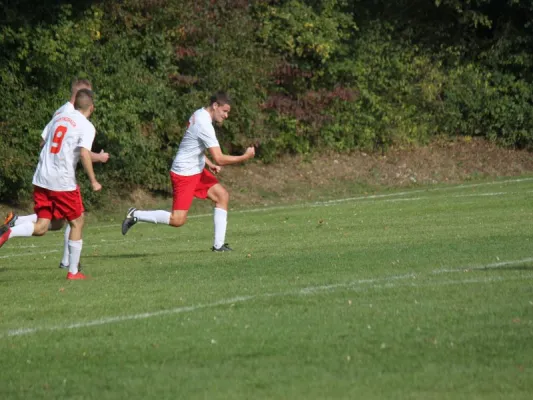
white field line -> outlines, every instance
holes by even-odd
[[[471,194],[456,195],[452,196],[455,198],[470,197],[491,196],[497,196],[509,194],[511,192],[491,192],[487,193]]]
[[[408,198],[390,199],[382,200],[382,202],[399,202],[412,201],[425,200],[430,199],[429,195],[428,197],[418,197]]]
[[[210,303],[187,306],[151,312],[109,317],[92,320],[52,326],[43,326],[10,330],[0,335],[0,338],[22,336],[44,331],[57,331],[106,325],[125,321],[140,320],[167,315],[173,315],[226,305],[231,305],[261,299],[302,295],[306,296],[326,292],[333,292],[339,289],[345,289],[359,291],[373,289],[392,289],[400,287],[435,287],[447,285],[490,283],[497,281],[528,280],[533,279],[533,275],[529,274],[509,279],[501,277],[472,278],[466,279],[418,283],[414,281],[419,277],[413,273],[373,279],[365,279],[344,283],[308,287],[284,292],[242,296],[238,296]],[[494,268],[498,266],[506,266],[520,264],[530,259],[478,266],[477,268]],[[466,267],[451,269],[443,269],[432,272],[436,273],[459,272],[472,268]],[[396,283],[410,278],[413,281],[406,283]]]

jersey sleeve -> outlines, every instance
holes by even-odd
[[[53,120],[51,120],[45,127],[42,132],[41,135],[42,140],[46,141],[46,140],[48,133],[49,130],[52,124]]]
[[[59,114],[63,112],[63,110],[65,110],[67,106],[65,104],[55,111],[55,112],[52,117],[52,118],[47,124],[43,130],[41,134],[41,137],[45,142],[47,137],[49,129],[52,127],[54,120],[55,117]],[[71,103],[66,103],[69,104]]]
[[[216,136],[214,128],[212,124],[202,124],[198,132],[198,136],[206,148],[216,147],[220,147],[219,143]]]
[[[95,137],[95,129],[93,125],[89,123],[83,127],[82,134],[80,140],[79,146],[88,150],[91,151],[93,142]]]

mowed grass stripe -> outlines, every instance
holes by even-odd
[[[372,279],[367,279],[343,283],[302,288],[291,292],[258,294],[253,296],[237,296],[233,298],[220,300],[212,303],[173,308],[172,309],[128,315],[114,316],[92,321],[74,322],[60,326],[25,328],[12,330],[0,334],[0,338],[14,336],[18,336],[36,333],[43,331],[55,331],[82,328],[121,322],[125,321],[143,319],[195,311],[208,308],[245,302],[256,299],[300,295],[311,295],[315,293],[332,291],[344,289],[355,290],[362,290],[362,285],[377,289],[393,289],[400,286],[422,287],[433,286],[476,283],[486,283],[516,279],[531,280],[533,275],[524,275],[510,279],[497,276],[488,278],[476,278],[419,283],[412,282],[398,285],[397,281],[409,279],[421,279],[420,275],[411,273],[403,275]],[[451,269],[441,269],[432,271],[432,274],[440,274],[518,266],[533,262],[533,258],[502,262],[480,266],[467,266]]]
[[[287,210],[295,208],[308,207],[321,207],[339,203],[365,201],[365,202],[396,201],[401,199],[392,199],[388,200],[389,197],[407,196],[420,193],[437,193],[441,191],[459,190],[468,189],[501,184],[502,185],[514,184],[516,183],[520,184],[529,182],[533,182],[533,178],[526,178],[516,179],[507,179],[478,183],[454,185],[448,185],[437,187],[429,186],[423,189],[413,189],[406,191],[396,191],[391,193],[379,194],[370,194],[361,196],[336,199],[314,202],[310,202],[279,206],[268,206],[260,208],[242,209],[232,209],[231,213],[249,213],[266,212],[280,210]],[[93,226],[89,225],[86,229],[98,229],[117,228],[121,224],[98,224]],[[205,213],[203,214],[189,214],[188,219],[212,217],[212,213]],[[499,193],[477,194],[471,194],[465,196],[502,195],[507,194],[511,192],[497,192]],[[429,197],[416,197],[408,200],[415,200],[426,199]],[[58,232],[49,232],[49,234],[58,234]],[[532,191],[526,191],[527,194]]]
[[[83,266],[92,279],[85,282],[65,282],[65,272],[57,268],[62,244],[61,234],[11,242],[2,248],[2,255],[34,254],[0,259],[0,356],[3,361],[1,399],[96,398],[222,399],[273,398],[310,399],[338,398],[529,399],[533,389],[533,375],[528,363],[533,357],[530,341],[533,323],[531,231],[531,179],[498,188],[495,184],[372,200],[333,203],[323,207],[308,206],[230,213],[228,240],[236,250],[228,254],[211,253],[212,218],[199,218],[179,229],[140,223],[124,238],[117,229],[88,228],[84,241]],[[421,197],[423,201],[402,200]]]
[[[441,190],[452,189],[460,189],[476,187],[488,185],[520,183],[533,181],[533,178],[523,178],[510,180],[494,181],[476,184],[452,186],[439,188],[433,188],[404,192],[356,197],[312,203],[308,203],[289,206],[270,207],[240,210],[232,210],[231,214],[266,212],[278,212],[300,207],[316,207],[329,206],[332,204],[364,200],[364,204],[372,204],[376,202],[397,202],[427,200],[436,200],[434,195],[420,197],[393,199],[386,199],[386,197],[395,196],[404,196],[413,193],[417,193],[424,192],[429,193]],[[3,250],[9,254],[0,256],[2,258],[19,257],[36,254],[47,254],[51,251],[42,252],[30,252],[23,254],[9,255],[10,251],[20,251],[20,249],[37,249],[53,247],[58,247],[52,244],[46,245],[33,244],[29,245],[10,245]],[[525,193],[530,193],[533,191],[511,192],[500,192],[474,193],[453,195],[454,198],[461,198],[491,196],[521,195]],[[100,244],[90,244],[87,246],[101,246],[114,245],[118,242],[131,243],[136,243],[138,239],[122,238],[118,239],[100,239]],[[94,224],[85,228],[89,230],[99,230],[109,228],[119,228],[120,224]],[[169,240],[174,237],[150,237],[141,239],[144,241],[160,241]],[[189,215],[189,219],[203,218],[207,217],[212,219],[212,214],[198,214],[196,215]],[[64,231],[50,231],[47,236],[56,235],[62,235]],[[450,194],[442,194],[445,198],[449,198]],[[44,241],[39,238],[39,242]]]

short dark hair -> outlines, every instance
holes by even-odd
[[[227,104],[231,106],[232,102],[230,98],[226,92],[222,91],[218,91],[210,97],[210,101],[209,105],[211,106],[215,103],[216,103],[221,106]]]
[[[71,84],[71,94],[75,94],[78,90],[85,88],[90,88],[91,90],[92,86],[91,82],[87,79],[74,79]]]
[[[90,106],[94,104],[93,99],[94,96],[92,91],[88,89],[80,89],[76,94],[74,106],[75,109],[78,110],[84,111],[88,110]]]

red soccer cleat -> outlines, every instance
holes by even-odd
[[[66,279],[69,280],[80,280],[87,279],[87,277],[83,274],[81,272],[75,273],[77,274],[73,274],[69,272],[68,273]]]
[[[7,241],[10,235],[11,231],[10,227],[6,225],[4,225],[0,227],[0,247]]]

